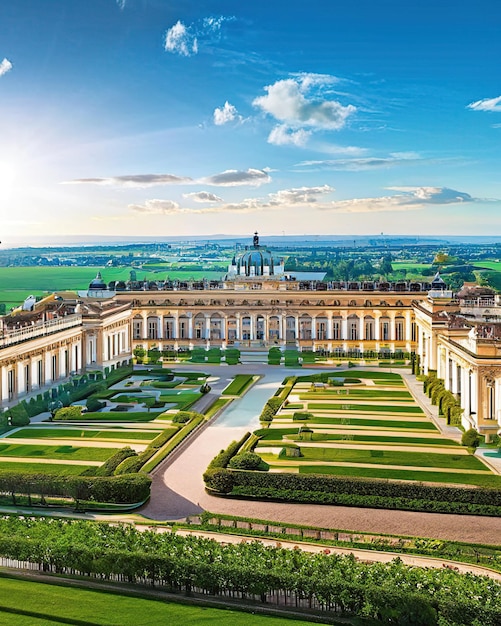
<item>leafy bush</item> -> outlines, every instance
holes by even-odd
[[[137,453],[129,447],[124,447],[116,452],[116,453],[106,460],[106,462],[96,470],[95,475],[98,476],[109,476],[113,475],[116,469],[124,460],[128,458],[137,456]]]
[[[56,411],[53,419],[56,421],[64,421],[79,420],[83,419],[82,416],[82,407],[79,405],[76,406],[64,407]]]
[[[236,455],[240,449],[249,438],[251,435],[248,431],[239,441],[235,441],[231,442],[225,450],[221,450],[211,461],[207,469],[210,470],[217,468],[226,468],[232,457]]]
[[[314,417],[313,413],[307,412],[295,412],[293,415],[293,421],[303,421],[308,420]]]
[[[191,416],[190,412],[184,411],[179,411],[172,419],[172,423],[176,423],[183,424],[188,422],[191,418]]]
[[[476,448],[479,446],[481,439],[479,434],[476,429],[472,428],[463,433],[461,440],[462,445],[471,448]]]
[[[138,473],[144,464],[145,460],[138,455],[134,456],[131,456],[125,459],[118,465],[114,471],[115,476],[127,474],[134,474]]]
[[[23,401],[18,404],[11,407],[6,413],[7,419],[11,418],[10,419],[10,424],[15,427],[24,426],[28,425],[30,423],[30,419],[28,411],[26,407],[26,403]]]
[[[86,402],[86,404],[87,410],[91,412],[95,412],[99,411],[106,406],[106,402],[104,402],[98,399],[95,395],[90,395]]]
[[[229,466],[230,468],[246,470],[257,470],[260,466],[262,462],[261,457],[257,454],[251,451],[247,452],[240,453],[233,457],[229,462]]]

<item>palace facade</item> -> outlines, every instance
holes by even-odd
[[[383,354],[418,355],[422,373],[435,372],[462,403],[464,428],[475,427],[489,438],[501,428],[501,300],[491,289],[466,284],[458,294],[452,294],[438,274],[431,283],[374,281],[356,282],[331,282],[285,273],[283,259],[275,259],[271,252],[260,245],[256,233],[252,246],[232,261],[223,280],[185,283],[176,281],[105,283],[99,273],[84,293],[57,293],[39,302],[28,299],[23,306],[0,319],[0,406],[4,407],[39,389],[52,385],[74,373],[91,370],[113,368],[130,361],[136,347],[174,352],[196,348],[235,347],[244,352],[267,352],[270,347],[327,353],[335,357]]]

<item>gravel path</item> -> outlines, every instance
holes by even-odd
[[[263,364],[220,368],[200,365],[200,370],[213,372],[217,375],[228,377],[235,373],[257,373],[264,376],[244,397],[233,402],[230,406],[213,425],[205,429],[174,462],[162,464],[153,476],[152,495],[149,503],[139,511],[147,518],[158,520],[175,520],[207,510],[213,512],[283,522],[363,532],[382,533],[494,544],[501,544],[501,518],[453,515],[322,505],[265,502],[220,498],[209,495],[205,492],[202,475],[211,459],[231,442],[257,426],[259,413],[264,403],[274,392],[284,377],[296,373],[292,368],[284,369]],[[446,436],[458,435],[447,428]],[[196,366],[190,364],[190,370],[194,370]],[[424,405],[422,399],[418,398],[419,403]],[[305,368],[301,373],[309,373]]]

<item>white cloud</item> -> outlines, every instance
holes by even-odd
[[[159,185],[182,184],[188,184],[194,181],[188,177],[181,177],[170,174],[141,174],[137,175],[126,175],[102,178],[87,178],[66,181],[62,184],[91,184],[111,186],[134,187],[141,188]]]
[[[501,112],[501,96],[495,97],[497,98],[484,99],[474,102],[468,105],[467,108],[474,110],[481,111],[488,111]]]
[[[352,105],[343,106],[340,102],[333,100],[326,100],[319,97],[309,97],[309,91],[312,86],[323,84],[319,78],[314,82],[300,78],[288,79],[278,81],[264,88],[268,95],[257,97],[252,104],[279,121],[287,124],[293,128],[307,127],[317,129],[338,130],[344,127],[349,116],[355,112],[357,108]]]
[[[214,194],[210,192],[204,191],[196,192],[185,194],[183,194],[183,197],[191,199],[196,202],[205,203],[203,202],[218,203],[223,202],[223,199]]]
[[[190,56],[198,52],[198,45],[197,38],[189,28],[184,25],[180,20],[173,26],[167,30],[165,37],[165,50],[169,52],[176,53],[182,56]]]
[[[215,109],[213,114],[214,124],[219,126],[232,122],[236,120],[240,121],[243,119],[238,114],[236,107],[232,105],[227,101],[226,101],[223,107]]]
[[[389,190],[403,192],[398,195],[368,198],[356,198],[326,203],[317,207],[323,210],[331,210],[342,213],[383,212],[408,211],[422,209],[428,206],[436,206],[481,201],[469,194],[444,187],[390,187]]]
[[[376,169],[385,169],[396,166],[413,164],[426,161],[418,153],[412,152],[401,152],[399,153],[392,153],[387,157],[366,157],[342,159],[312,160],[300,162],[297,166],[320,169],[327,169],[341,171],[360,171]]]
[[[227,170],[221,173],[203,179],[199,182],[217,186],[239,186],[244,185],[259,186],[262,184],[271,182],[271,178],[268,173],[262,170],[254,169],[249,169],[245,171],[233,170]]]
[[[122,11],[125,8],[127,0],[116,0],[117,4]]]
[[[188,57],[198,53],[200,44],[209,45],[215,44],[220,40],[221,36],[222,25],[227,22],[237,19],[233,16],[217,16],[219,17],[210,16],[199,21],[188,25],[183,24],[180,20],[173,26],[166,31],[164,47],[166,51],[183,56]]]
[[[284,124],[280,124],[273,128],[268,137],[268,143],[276,145],[287,145],[304,146],[307,142],[312,132],[301,129],[294,131]]]
[[[173,201],[167,200],[151,199],[153,200],[146,200],[144,205],[134,204],[129,205],[129,209],[135,212],[150,214],[174,214],[184,212],[177,203]]]
[[[295,206],[317,206],[318,199],[334,191],[332,187],[326,185],[317,187],[305,187],[288,189],[269,194],[265,197],[249,198],[237,203],[230,203],[202,208],[181,208],[177,203],[166,200],[148,200],[142,205],[133,204],[128,206],[132,211],[144,213],[185,214],[228,213],[248,213],[266,210],[283,210]],[[190,194],[186,196],[193,199],[194,194]]]
[[[2,76],[11,70],[13,66],[11,62],[6,58],[4,58],[0,63],[0,76]]]

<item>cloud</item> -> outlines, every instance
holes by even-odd
[[[207,184],[218,186],[239,186],[244,185],[259,186],[262,184],[271,182],[271,178],[267,172],[263,170],[253,169],[249,169],[245,171],[233,170],[227,170],[221,173],[202,179],[200,182]]]
[[[301,129],[294,131],[284,124],[276,126],[270,133],[268,139],[268,143],[276,145],[287,145],[304,146],[307,142],[312,132]]]
[[[185,26],[180,20],[176,24],[166,31],[164,47],[166,51],[178,54],[178,55],[188,57],[198,52],[198,43],[196,35],[192,32],[190,28]]]
[[[125,8],[127,0],[116,0],[118,6],[122,11]]]
[[[144,205],[134,204],[129,205],[129,209],[135,212],[146,214],[174,214],[184,212],[177,203],[173,201],[167,200],[151,199],[153,200],[146,200]]]
[[[317,207],[323,210],[331,210],[342,213],[385,212],[406,211],[423,209],[427,206],[435,206],[483,201],[466,193],[443,187],[390,187],[389,190],[398,191],[403,193],[390,196],[367,198],[357,198],[330,202]]]
[[[221,38],[221,31],[223,23],[235,20],[235,16],[217,16],[219,17],[210,16],[192,24],[186,25],[179,20],[177,23],[166,31],[164,45],[165,51],[187,57],[195,55],[199,52],[200,45],[211,45],[217,43]]]
[[[142,205],[135,204],[129,205],[129,209],[135,212],[163,214],[195,214],[218,213],[248,213],[266,210],[281,210],[299,205],[303,206],[316,205],[321,197],[333,192],[335,188],[326,185],[317,187],[305,187],[282,190],[267,195],[263,197],[245,199],[240,202],[202,208],[194,208],[180,207],[177,203],[167,200],[148,200]],[[200,201],[193,197],[199,194],[188,194],[187,197]],[[204,194],[208,192],[200,192]]]
[[[188,177],[181,177],[170,174],[140,174],[138,175],[126,175],[102,178],[87,178],[66,181],[62,184],[92,184],[112,186],[132,187],[143,188],[157,185],[186,184],[194,181]]]
[[[236,107],[231,105],[227,100],[222,108],[215,108],[213,116],[214,124],[220,126],[235,121],[235,120],[242,121],[242,117],[238,113]]]
[[[399,153],[391,153],[389,157],[368,157],[344,159],[312,160],[299,163],[298,166],[303,167],[334,170],[341,171],[359,171],[377,169],[385,169],[402,165],[410,165],[425,161],[418,153],[412,152],[401,152]]]
[[[253,102],[254,106],[259,108],[279,121],[295,129],[306,127],[314,129],[339,130],[345,126],[348,118],[357,110],[353,105],[344,106],[336,100],[327,100],[319,93],[309,93],[312,88],[324,85],[329,78],[322,75],[302,75],[297,77],[278,81],[271,85],[265,87],[266,95],[255,98]]]
[[[497,98],[484,99],[474,102],[468,105],[467,108],[474,110],[481,111],[488,111],[501,112],[501,96],[495,97]]]
[[[183,197],[191,199],[196,202],[202,203],[207,202],[214,203],[218,203],[223,202],[222,198],[221,198],[214,194],[210,192],[204,191],[196,192],[185,194],[183,194]]]
[[[11,70],[13,66],[11,62],[6,58],[4,58],[0,63],[0,76],[2,76]]]

